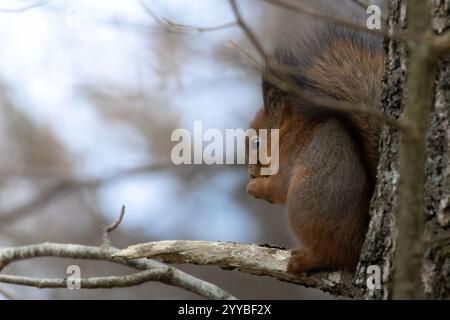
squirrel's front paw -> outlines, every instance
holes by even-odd
[[[266,183],[265,178],[253,178],[247,185],[246,190],[248,194],[252,195],[257,198],[264,198]]]

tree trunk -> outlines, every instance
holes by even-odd
[[[434,109],[431,117],[427,149],[427,159],[426,170],[427,176],[426,193],[427,221],[425,225],[425,236],[426,242],[423,272],[422,276],[424,284],[425,293],[427,297],[437,299],[448,299],[450,295],[450,191],[450,55],[440,63],[436,79],[436,90],[433,105]],[[433,29],[438,33],[449,32],[450,26],[450,0],[433,0],[432,19]]]
[[[429,130],[427,148],[426,177],[427,177],[425,194],[426,204],[426,218],[424,240],[425,253],[423,261],[422,278],[425,297],[443,299],[450,297],[450,241],[448,228],[450,224],[450,155],[450,64],[448,59],[439,63],[436,81],[433,108],[429,121]],[[365,244],[363,248],[355,282],[365,293],[365,297],[371,299],[387,299],[392,297],[392,284],[394,269],[394,252],[396,244],[396,235],[397,191],[399,179],[398,158],[399,136],[392,128],[384,127],[381,137],[381,155],[378,170],[378,181],[371,204],[371,221]],[[390,117],[398,118],[402,112],[407,78],[407,57],[405,45],[397,41],[385,40],[386,58],[382,100],[384,112]],[[432,11],[433,28],[437,33],[441,33],[450,27],[450,0],[434,0]],[[406,17],[406,0],[390,0],[389,7],[388,30],[404,29]],[[380,266],[382,278],[382,289],[368,289],[366,284],[367,278],[367,268],[372,265]]]

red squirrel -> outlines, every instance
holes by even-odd
[[[303,97],[299,93],[282,91],[269,77],[275,73],[268,66],[263,73],[263,91],[264,105],[250,126],[254,129],[279,129],[279,172],[271,176],[260,176],[261,163],[249,165],[250,180],[247,186],[247,192],[255,197],[287,206],[289,225],[300,245],[292,251],[288,266],[288,273],[298,273],[325,270],[355,270],[369,222],[369,206],[376,179],[376,169],[379,157],[378,146],[380,127],[379,121],[366,113],[330,107]],[[324,100],[344,102],[352,106],[363,105],[381,110],[381,83],[384,61],[382,42],[379,38],[356,31],[323,24],[320,28],[316,28],[310,37],[300,40],[288,49],[280,48],[274,53],[274,59],[279,65],[288,66],[290,82],[295,84],[299,90]],[[257,142],[249,142],[249,147],[258,146]]]

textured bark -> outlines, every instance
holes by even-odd
[[[307,275],[294,275],[287,273],[287,263],[291,255],[289,251],[272,246],[239,244],[230,242],[190,241],[172,240],[147,243],[134,245],[116,253],[113,257],[132,259],[145,258],[160,259],[168,263],[187,263],[199,265],[211,265],[220,267],[227,270],[232,270],[236,269],[243,272],[261,276],[271,276],[279,280],[319,289],[336,295],[357,298],[361,298],[361,293],[352,283],[352,278],[350,274],[343,272],[334,272],[328,273],[324,272]]]
[[[390,127],[385,126],[381,134],[380,161],[378,168],[378,179],[371,205],[371,221],[365,243],[362,250],[360,263],[356,277],[356,283],[365,293],[365,298],[384,299],[389,299],[393,273],[393,261],[395,242],[393,235],[395,230],[395,213],[397,209],[396,193],[399,179],[398,164],[397,160],[399,140],[398,133]],[[404,46],[401,42],[385,40],[386,57],[385,64],[385,72],[382,85],[383,92],[382,99],[383,110],[385,114],[396,119],[400,116],[403,106],[404,90],[406,77],[405,50]],[[387,26],[390,31],[395,27],[404,25],[405,17],[405,9],[400,0],[392,0],[389,5],[390,13]],[[370,265],[376,265],[380,267],[382,272],[382,290],[367,290],[366,281],[367,277],[366,270]]]
[[[450,176],[450,55],[440,63],[436,83],[436,93],[434,101],[434,108],[431,118],[427,149],[428,154],[426,168],[427,175],[426,196],[427,213],[425,227],[425,248],[424,265],[422,275],[426,297],[436,299],[450,299],[450,293]],[[450,24],[450,0],[433,0],[432,23],[434,30],[438,33],[449,32]]]
[[[450,73],[448,59],[439,64],[437,82],[433,107],[429,122],[429,130],[427,146],[426,181],[425,201],[426,199],[425,250],[422,276],[426,297],[448,299],[450,294],[449,277],[450,264],[449,257],[449,205],[450,175],[449,152],[450,134],[449,121],[450,99],[449,95],[450,83]],[[398,157],[399,138],[397,133],[386,127],[382,132],[380,149],[381,153],[378,181],[371,206],[371,221],[367,237],[362,251],[361,260],[356,277],[355,282],[365,293],[365,297],[371,299],[387,299],[392,297],[392,283],[394,271],[394,259],[397,232],[396,227],[396,215],[398,208],[396,195],[399,180]],[[383,82],[383,110],[387,115],[398,118],[402,111],[407,77],[407,58],[405,46],[397,41],[385,41],[386,67]],[[440,34],[449,27],[449,0],[434,0],[432,16],[434,29]],[[393,0],[389,2],[390,10],[387,29],[392,30],[395,26],[405,28],[406,0]],[[366,268],[371,265],[381,266],[383,283],[381,290],[368,290],[366,286]]]

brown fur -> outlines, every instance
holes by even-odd
[[[259,175],[260,165],[249,165],[249,172],[252,177],[247,186],[248,193],[256,197],[287,206],[290,227],[299,241],[299,247],[293,251],[288,266],[288,271],[294,273],[336,269],[355,270],[369,221],[368,208],[373,189],[378,158],[378,144],[380,124],[369,116],[353,112],[341,112],[337,114],[318,113],[318,116],[310,116],[310,111],[303,111],[321,107],[288,95],[269,85],[265,85],[265,107],[260,110],[251,126],[255,129],[268,128],[280,128],[279,150],[280,160],[279,172],[273,176],[263,177]],[[308,67],[302,69],[302,75],[317,92],[335,99],[352,103],[365,104],[372,108],[378,108],[379,90],[383,63],[383,55],[373,52],[352,41],[338,40],[327,44],[321,52],[312,59]]]

